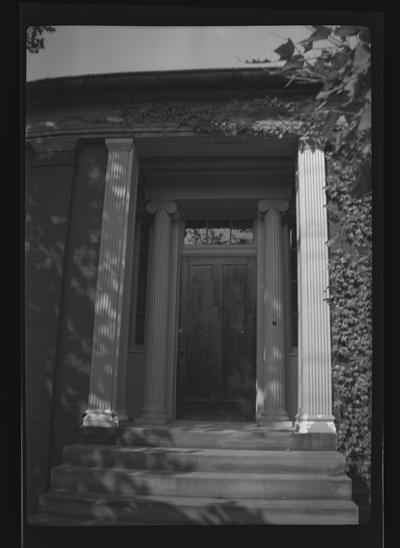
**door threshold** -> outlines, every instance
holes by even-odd
[[[257,425],[256,421],[246,421],[203,419],[174,419],[165,425],[167,428],[197,428],[206,430],[254,430],[294,432],[295,428],[291,421],[283,421],[279,424],[278,422],[269,424]]]

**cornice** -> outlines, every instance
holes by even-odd
[[[76,153],[81,143],[79,137],[75,135],[61,135],[46,137],[40,137],[32,138],[28,141],[34,152],[34,157],[31,165],[45,165],[50,164],[65,165],[74,164]]]
[[[117,98],[125,97],[135,99],[142,97],[147,99],[154,97],[179,96],[191,99],[195,96],[202,97],[233,95],[239,96],[244,94],[248,96],[272,93],[287,97],[314,95],[320,88],[321,84],[300,84],[293,82],[287,88],[287,78],[271,73],[264,68],[247,67],[232,69],[210,69],[171,71],[156,71],[87,75],[46,79],[28,82],[26,89],[26,102],[29,107],[33,107],[60,104],[72,104],[78,101],[87,103],[100,102],[113,102]]]

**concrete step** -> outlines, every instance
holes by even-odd
[[[171,447],[135,447],[81,444],[74,444],[64,448],[64,464],[78,466],[157,470],[188,472],[193,471],[210,471],[252,473],[311,473],[333,475],[343,475],[345,471],[345,457],[336,451],[293,451],[271,450],[179,448]]]
[[[345,499],[351,497],[351,481],[346,475],[332,476],[320,474],[276,474],[217,472],[189,472],[130,470],[117,468],[79,467],[68,465],[62,465],[52,469],[52,488],[73,492],[91,491],[130,496],[141,495],[180,496],[184,494],[198,497],[245,498],[280,499],[309,499],[313,498],[324,499],[340,498]]]
[[[141,525],[184,524],[203,525],[277,524],[349,525],[358,523],[358,508],[351,500],[272,500],[250,499],[223,500],[219,498],[170,497],[162,496],[112,496],[89,492],[83,493],[68,493],[53,491],[41,496],[41,513],[33,518],[37,525]]]
[[[115,442],[120,445],[131,446],[205,448],[233,449],[296,450],[323,450],[334,451],[336,447],[336,436],[332,434],[300,434],[286,428],[280,430],[276,428],[260,427],[253,423],[222,423],[208,422],[202,423],[187,421],[177,421],[166,426],[122,426],[117,429]]]
[[[131,446],[164,447],[201,448],[238,449],[282,449],[293,448],[291,432],[269,432],[267,436],[264,430],[252,425],[245,429],[238,429],[219,427],[206,428],[196,425],[192,427],[185,426],[179,427],[124,427],[119,428],[117,442],[122,445]]]
[[[66,527],[79,527],[85,525],[89,526],[106,525],[111,525],[103,520],[99,520],[81,515],[74,516],[66,515],[58,515],[46,512],[40,512],[28,518],[29,525],[37,526]]]
[[[336,435],[331,433],[306,435],[297,433],[287,424],[282,423],[260,427],[252,423],[189,421],[184,420],[161,426],[127,424],[115,429],[83,428],[81,442],[64,448],[64,464],[52,469],[52,490],[41,497],[41,511],[34,519],[37,525],[98,525],[211,524],[354,524],[358,522],[358,509],[351,499],[351,481],[345,474],[345,458],[336,451]]]

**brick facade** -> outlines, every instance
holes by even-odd
[[[78,154],[68,239],[68,245],[64,275],[65,283],[57,360],[56,394],[54,400],[54,415],[52,427],[52,436],[51,465],[60,464],[62,456],[62,447],[77,440],[77,426],[81,421],[82,414],[87,406],[91,353],[91,346],[94,312],[94,301],[96,285],[102,209],[107,152],[103,144],[85,145]]]
[[[61,461],[62,447],[76,440],[77,427],[87,402],[97,267],[107,153],[104,143],[83,145],[77,152],[75,165],[36,165],[33,150],[27,152],[26,227],[25,301],[26,306],[25,337],[26,447],[28,514],[36,512],[38,495],[47,489],[49,467]]]
[[[45,489],[48,470],[49,430],[53,390],[54,367],[64,264],[64,256],[73,173],[73,166],[58,165],[38,165],[31,161],[33,152],[28,150],[26,201],[26,243],[25,266],[25,363],[26,454],[28,499],[28,511],[33,512],[36,508],[38,494]]]

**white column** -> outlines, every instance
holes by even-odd
[[[299,408],[297,418],[297,428],[300,433],[317,432],[335,432],[334,419],[332,412],[330,315],[328,299],[328,276],[327,219],[325,185],[325,161],[324,152],[317,147],[311,147],[301,142],[298,155],[297,205],[298,263],[299,341]]]
[[[116,139],[106,139],[108,154],[102,222],[96,294],[89,395],[89,405],[83,420],[83,426],[98,426],[107,427],[118,426],[120,421],[126,419],[120,388],[121,384],[121,364],[125,357],[121,355],[121,324],[125,308],[126,285],[129,281],[126,276],[127,244],[129,230],[133,230],[134,224],[129,218],[131,211],[133,216],[136,208],[137,176],[132,181],[132,172],[134,157],[133,139],[118,138]]]
[[[281,213],[288,210],[288,203],[284,201],[262,200],[258,204],[258,211],[264,215],[264,248],[265,252],[264,285],[263,300],[264,308],[263,352],[262,357],[261,370],[257,380],[258,402],[262,404],[262,409],[257,410],[258,423],[267,423],[283,421],[288,421],[286,409],[285,384],[285,318],[284,311],[285,281],[283,267],[282,231]]]
[[[155,214],[152,241],[152,266],[146,311],[147,317],[147,330],[145,338],[145,376],[143,409],[140,417],[134,421],[139,423],[160,424],[167,422],[165,395],[166,391],[166,370],[168,350],[167,331],[169,291],[169,264],[171,232],[171,215],[177,213],[177,207],[175,203],[170,201],[152,201],[147,206],[147,212]]]

